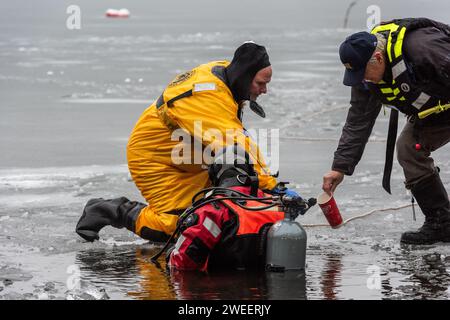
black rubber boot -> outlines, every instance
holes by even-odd
[[[131,201],[125,197],[106,200],[102,198],[89,199],[85,207],[83,213],[76,226],[76,232],[84,239],[91,242],[99,239],[98,232],[105,226],[110,225],[116,228],[121,228],[125,227],[130,231],[135,232],[135,223],[140,212],[146,205],[135,201]]]
[[[425,216],[425,221],[423,225],[418,231],[412,232],[406,232],[402,234],[401,242],[407,244],[432,244],[438,242],[450,242],[450,205],[448,195],[437,172],[435,174],[417,184],[411,189],[412,193]]]

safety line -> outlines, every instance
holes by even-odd
[[[337,138],[320,138],[300,137],[294,137],[284,136],[279,138],[281,139],[279,140],[289,140],[304,141],[319,142],[317,141],[323,142],[321,141],[330,142],[337,142],[340,140]],[[387,140],[388,139],[382,138],[369,138],[368,142],[386,142]]]
[[[381,209],[375,209],[369,212],[361,214],[361,215],[354,216],[345,220],[344,221],[341,226],[342,226],[353,220],[363,218],[372,214],[376,212],[393,211],[411,207],[411,204],[406,204],[408,205],[403,205],[398,207],[394,207]],[[331,225],[327,224],[301,224],[303,228],[304,227],[328,227]],[[414,204],[415,207],[418,204]]]

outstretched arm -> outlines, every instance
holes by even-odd
[[[359,162],[363,154],[367,142],[369,138],[378,115],[381,109],[381,101],[368,90],[358,87],[352,87],[351,96],[351,106],[348,112],[346,122],[343,128],[337,149],[334,154],[334,158],[332,166],[332,170],[341,172],[347,175],[352,175],[356,166]]]
[[[323,184],[322,189],[329,194],[333,193],[336,188],[344,179],[344,175],[352,175],[356,166],[359,162],[363,154],[367,142],[371,133],[377,117],[381,109],[381,101],[368,90],[363,87],[352,87],[351,96],[351,106],[348,112],[346,122],[343,128],[337,149],[334,154],[334,158],[332,166],[332,170],[325,174],[323,178]]]

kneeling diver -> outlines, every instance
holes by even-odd
[[[203,156],[204,149],[217,144],[219,148],[236,143],[249,152],[254,161],[253,166],[258,175],[259,185],[262,189],[273,189],[277,183],[276,179],[272,176],[257,145],[247,133],[242,122],[244,107],[249,100],[249,107],[259,115],[265,117],[263,109],[256,101],[259,95],[267,93],[267,88],[272,76],[272,69],[266,47],[250,42],[246,42],[237,48],[231,61],[214,61],[200,65],[178,76],[170,82],[159,97],[143,113],[136,124],[130,136],[127,147],[128,166],[133,181],[147,203],[131,201],[124,197],[112,199],[97,198],[88,201],[76,226],[76,232],[87,241],[99,240],[99,231],[105,226],[110,225],[117,228],[125,227],[142,238],[155,242],[165,242],[175,230],[179,216],[190,205],[190,201],[195,194],[210,185],[206,168],[209,163],[202,157],[201,161],[196,160],[197,148]],[[177,150],[180,142],[172,137],[183,132],[183,143],[194,150],[178,155]],[[219,133],[224,139],[216,138],[211,132]],[[196,148],[196,141],[202,147]]]

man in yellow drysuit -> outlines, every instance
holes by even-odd
[[[272,75],[272,68],[265,48],[252,42],[246,42],[236,50],[232,61],[216,61],[201,65],[176,77],[166,88],[161,95],[141,116],[131,134],[127,148],[128,166],[133,180],[148,204],[131,201],[124,197],[107,200],[101,198],[88,200],[75,231],[88,242],[99,238],[98,233],[106,224],[119,228],[125,227],[145,239],[158,242],[166,241],[175,229],[179,215],[191,204],[192,197],[200,190],[210,186],[204,152],[214,157],[214,150],[222,149],[226,145],[238,143],[251,155],[259,180],[259,188],[272,191],[276,186],[276,180],[269,172],[258,148],[247,135],[242,123],[242,109],[245,101],[250,101],[250,108],[261,116],[265,116],[264,111],[255,101],[260,94],[265,94]]]

